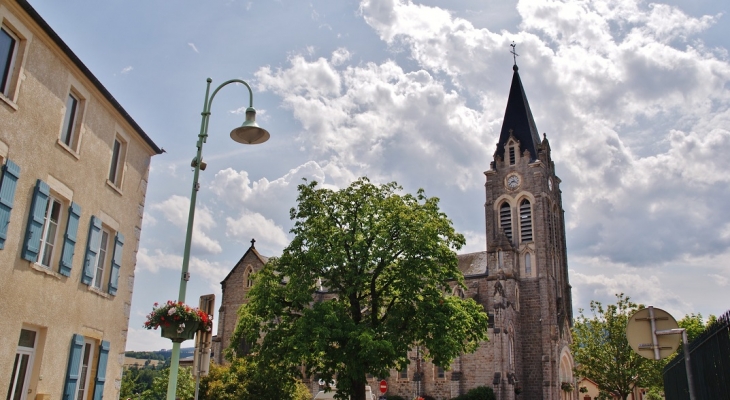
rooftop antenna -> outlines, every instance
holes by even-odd
[[[513,40],[512,44],[510,44],[510,47],[512,47],[512,49],[510,52],[513,56],[514,64],[515,69],[516,67],[516,57],[520,55],[516,53],[516,45]]]

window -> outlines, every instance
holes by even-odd
[[[244,275],[244,283],[246,288],[249,288],[253,286],[253,280],[252,278],[253,270],[252,266],[248,265],[246,269]]]
[[[529,277],[530,276],[532,276],[531,254],[530,253],[526,253],[525,256],[525,275]]]
[[[82,276],[82,283],[100,291],[105,291],[112,295],[116,295],[122,261],[124,237],[121,233],[114,231],[112,227],[116,222],[109,222],[110,225],[105,225],[99,217],[92,216],[89,228],[89,232]]]
[[[77,151],[78,136],[80,132],[80,126],[81,104],[82,100],[77,95],[72,92],[70,92],[67,97],[66,106],[60,139],[60,141],[73,150]]]
[[[93,286],[98,289],[102,289],[102,283],[104,279],[104,267],[106,264],[110,232],[104,227],[101,231],[100,240],[100,244],[98,252],[96,257],[95,264],[95,275],[94,279]]]
[[[403,380],[407,380],[408,378],[408,372],[407,367],[404,367],[404,368],[398,371],[398,375],[399,379]]]
[[[528,242],[533,240],[532,225],[531,206],[529,201],[526,199],[521,202],[520,209],[520,230],[522,242]]]
[[[77,400],[85,400],[88,393],[91,364],[93,357],[94,343],[88,339],[85,339],[83,345],[82,354],[79,366],[79,377],[76,394],[73,398]]]
[[[436,379],[445,379],[445,370],[443,367],[437,366],[436,367]]]
[[[0,92],[5,96],[10,97],[13,78],[18,50],[19,38],[7,27],[4,24],[0,30],[0,71],[1,75],[0,86]]]
[[[36,184],[31,203],[21,257],[26,260],[52,270],[56,262],[58,263],[58,271],[61,275],[70,276],[78,226],[78,221],[81,211],[80,207],[75,203],[63,198],[55,192],[51,193],[51,187],[45,182],[39,179]],[[69,191],[61,183],[52,179],[54,185],[61,193]],[[60,225],[65,222],[65,234],[62,241],[59,237],[64,228]],[[67,210],[68,217],[63,220],[64,210]],[[59,246],[62,246],[60,256],[58,250]]]
[[[117,136],[114,140],[112,151],[112,155],[108,179],[116,188],[121,188],[123,171],[126,148],[126,144]]]
[[[511,146],[509,146],[509,163],[510,165],[514,165],[516,161],[515,146],[513,145]]]
[[[2,169],[2,173],[0,177],[0,249],[4,249],[4,244],[7,237],[7,232],[10,221],[11,212],[13,207],[15,193],[20,172],[20,167],[10,160],[6,159]]]
[[[7,399],[10,400],[25,400],[28,389],[31,374],[33,367],[33,361],[35,353],[37,331],[27,329],[21,329],[20,337],[18,342],[9,385]]]
[[[508,202],[504,202],[500,207],[500,225],[505,234],[510,241],[512,240],[512,228],[511,224],[512,220],[511,215],[511,208]]]
[[[45,213],[43,231],[41,237],[41,243],[40,247],[41,253],[39,256],[39,263],[46,267],[51,268],[54,252],[58,235],[59,225],[62,211],[62,206],[60,201],[53,197],[49,197]]]
[[[106,377],[107,362],[110,345],[109,341],[101,341],[100,346],[98,341],[94,339],[75,334],[72,339],[71,347],[63,395],[63,399],[76,400],[90,400],[93,398],[102,398]],[[96,370],[95,380],[93,375]]]

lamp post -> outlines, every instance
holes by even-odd
[[[191,195],[181,275],[178,298],[179,302],[185,302],[187,283],[190,277],[188,271],[196,200],[199,187],[198,179],[200,170],[205,170],[206,166],[202,158],[202,148],[207,139],[207,133],[210,114],[210,108],[213,100],[218,91],[228,84],[235,83],[243,84],[249,90],[249,105],[245,113],[245,120],[242,126],[232,130],[230,136],[234,141],[244,144],[259,144],[268,140],[270,136],[269,132],[258,126],[255,120],[256,111],[253,107],[253,94],[251,88],[245,81],[238,79],[228,80],[217,87],[209,97],[212,79],[208,77],[200,131],[197,143],[197,153],[191,164],[194,169],[194,174]],[[173,342],[167,394],[167,400],[175,400],[179,366],[180,342]]]

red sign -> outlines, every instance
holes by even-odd
[[[385,380],[381,380],[379,385],[379,389],[382,394],[385,394],[387,390],[388,386],[387,382]]]

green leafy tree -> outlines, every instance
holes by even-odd
[[[153,380],[151,387],[143,392],[142,391],[141,398],[143,400],[163,400],[166,398],[169,378],[169,368],[161,370]],[[192,375],[190,368],[180,368],[178,374],[176,397],[182,400],[190,400],[194,399],[195,381]]]
[[[231,364],[225,366],[211,365],[209,374],[201,379],[199,398],[203,400],[233,400],[246,399],[277,400],[281,399],[302,400],[310,400],[312,396],[307,387],[302,382],[284,374],[280,374],[275,370],[257,365],[255,358],[249,357],[234,358]]]
[[[688,343],[692,341],[700,335],[710,325],[715,321],[716,321],[717,317],[713,315],[709,316],[707,323],[704,322],[703,318],[701,313],[696,314],[692,313],[679,320],[678,323],[679,327],[686,329],[688,338]]]
[[[572,350],[576,366],[576,374],[593,380],[602,392],[615,393],[625,400],[635,387],[651,387],[662,384],[656,380],[661,377],[661,367],[663,363],[648,359],[635,353],[628,343],[625,332],[628,320],[634,312],[644,307],[631,302],[629,297],[622,294],[616,294],[617,303],[606,306],[594,300],[590,304],[591,316],[584,316],[583,310],[579,310],[580,315],[574,324]]]
[[[255,277],[255,284],[249,295],[249,302],[239,310],[239,322],[232,341],[235,347],[242,339],[251,344],[252,354],[264,365],[295,375],[299,366],[327,381],[337,378],[338,398],[365,399],[366,373],[385,377],[391,368],[400,369],[408,363],[407,351],[415,345],[422,346],[435,364],[445,367],[459,354],[475,350],[480,342],[487,340],[487,317],[482,307],[472,300],[450,295],[452,284],[464,286],[453,249],[459,249],[466,240],[453,229],[451,221],[439,210],[437,198],[427,198],[420,189],[416,196],[399,193],[401,188],[394,183],[375,185],[362,177],[347,188],[337,191],[318,187],[316,182],[299,185],[298,206],[291,210],[293,240],[278,259],[273,257]],[[320,288],[325,288],[335,297],[322,299]]]

